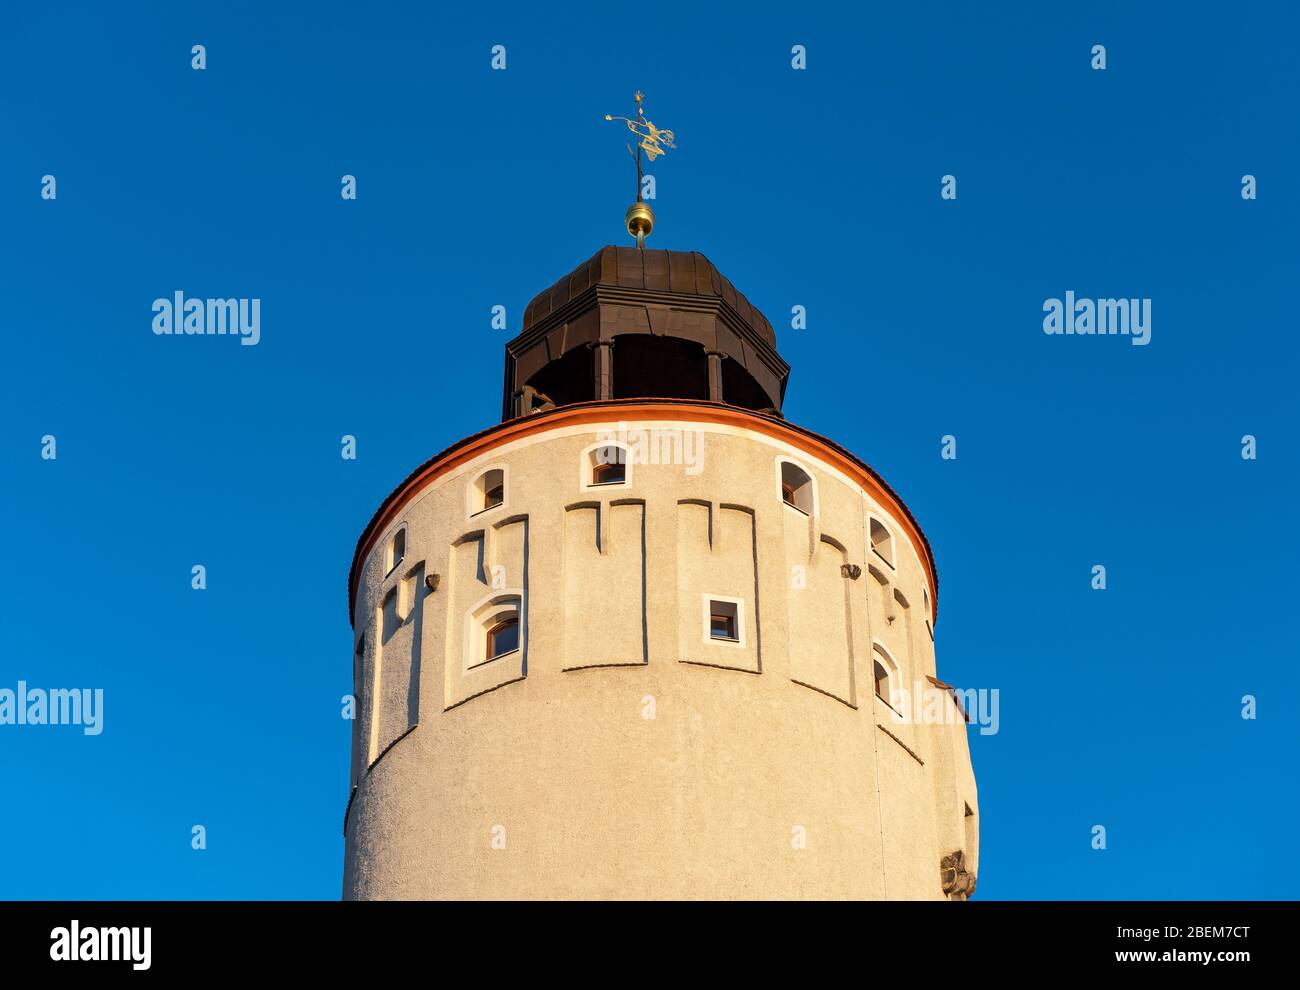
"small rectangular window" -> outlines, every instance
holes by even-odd
[[[709,630],[711,639],[732,642],[738,642],[738,610],[737,603],[724,601],[710,600],[710,611]]]

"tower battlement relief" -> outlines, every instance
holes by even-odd
[[[789,372],[767,318],[701,253],[646,248],[656,222],[642,165],[676,148],[674,131],[652,124],[639,91],[632,116],[606,115],[634,135],[637,194],[623,221],[636,246],[605,246],[532,299],[506,352],[501,424],[457,443],[415,470],[382,504],[359,539],[348,583],[357,705],[345,833],[345,898],[550,899],[966,899],[974,891],[978,865],[978,806],[961,697],[937,676],[934,645],[939,586],[931,548],[909,509],[877,473],[834,442],[785,421],[783,407]]]
[[[350,590],[359,717],[355,725],[345,894],[351,897],[955,897],[947,857],[962,851],[971,889],[978,855],[971,819],[977,806],[962,719],[927,725],[905,716],[900,698],[936,677],[933,633],[939,596],[930,547],[904,504],[874,472],[836,445],[770,415],[689,399],[586,401],[508,421],[431,459],[390,496],[359,544]],[[691,453],[677,464],[660,454],[677,449]]]

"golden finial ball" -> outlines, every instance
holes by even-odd
[[[654,227],[655,217],[653,212],[648,204],[644,202],[635,202],[628,210],[625,216],[625,223],[629,234],[639,239],[649,236]]]

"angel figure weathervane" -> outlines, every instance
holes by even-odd
[[[655,219],[653,211],[642,196],[643,180],[642,151],[651,162],[670,148],[675,148],[674,133],[670,130],[658,128],[645,118],[643,107],[644,94],[638,90],[635,94],[636,107],[634,119],[606,114],[605,121],[618,120],[625,122],[628,129],[638,138],[635,153],[629,143],[628,149],[636,161],[636,199],[625,215],[625,222],[628,233],[635,237],[638,248],[644,248],[644,240],[653,230]]]

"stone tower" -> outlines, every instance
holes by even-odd
[[[346,898],[964,898],[973,890],[978,863],[978,807],[960,698],[937,678],[934,644],[938,584],[931,549],[907,506],[871,468],[835,443],[785,421],[781,408],[788,374],[769,321],[701,254],[607,246],[532,300],[506,355],[502,423],[456,443],[419,467],[383,502],[358,541],[349,582],[357,707],[344,835]]]

